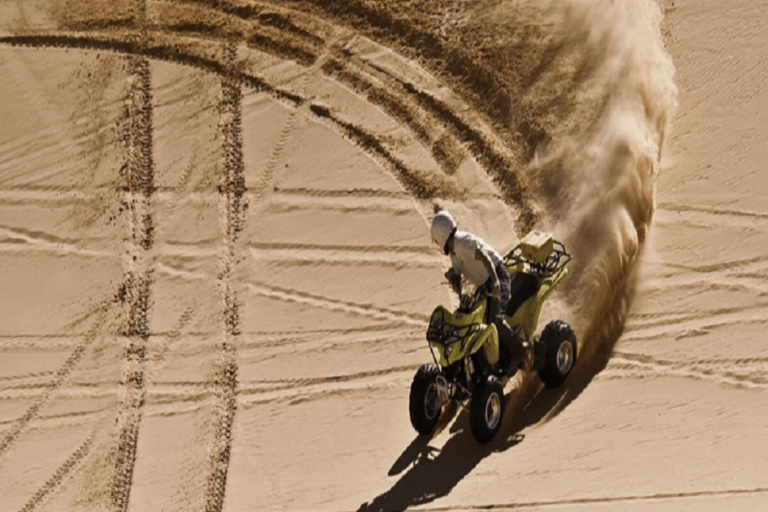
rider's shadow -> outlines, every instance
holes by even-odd
[[[441,450],[429,445],[432,436],[417,436],[401,455],[389,471],[389,477],[398,474],[410,467],[396,483],[387,491],[368,503],[361,505],[357,512],[380,511],[400,511],[412,506],[428,503],[446,495],[486,457],[492,453],[505,451],[521,442],[524,436],[516,432],[501,430],[494,440],[485,445],[477,445],[470,432],[468,414],[461,410],[449,429],[452,435]],[[451,404],[454,410],[445,411],[435,435],[445,428],[456,415],[455,404]]]

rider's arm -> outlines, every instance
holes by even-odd
[[[500,293],[500,283],[491,259],[485,251],[480,248],[482,247],[477,247],[475,253],[475,259],[479,260],[483,265],[488,273],[493,283],[492,295],[497,297]]]
[[[451,254],[451,263],[452,265],[445,274],[444,274],[449,283],[456,293],[460,293],[461,272],[458,267],[458,263],[455,255]]]

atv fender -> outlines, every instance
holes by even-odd
[[[496,326],[492,324],[488,325],[483,324],[475,327],[475,331],[462,339],[458,339],[453,342],[443,343],[435,341],[429,342],[430,346],[436,349],[440,356],[440,366],[448,366],[465,357],[465,356],[473,354],[482,349],[488,363],[492,365],[497,363],[499,359],[499,343],[498,332]]]
[[[486,361],[491,365],[495,365],[499,359],[499,342],[498,331],[495,325],[490,324],[477,333],[473,335],[474,340],[470,340],[471,346],[468,354],[473,354],[481,348],[483,349]]]
[[[521,326],[527,338],[530,339],[536,331],[542,306],[548,296],[559,284],[566,276],[568,272],[566,268],[562,268],[552,274],[543,278],[537,293],[528,299],[519,306],[513,316],[506,318],[508,323],[513,329],[518,326]]]

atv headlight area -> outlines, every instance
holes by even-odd
[[[456,348],[456,342],[459,340],[452,340],[451,339],[452,343],[445,343],[445,341],[430,341],[429,346],[437,349],[437,352],[440,358],[440,366],[447,366],[451,364],[451,355],[455,352],[459,352],[462,350]]]
[[[440,356],[440,366],[447,366],[454,362],[451,358],[452,355],[461,353],[461,338],[451,337],[450,339],[439,341],[430,341],[429,346],[437,349]]]
[[[444,352],[446,360],[450,361],[450,357],[461,338],[455,337],[451,337],[443,343],[444,348]]]

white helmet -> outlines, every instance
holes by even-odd
[[[442,210],[437,213],[433,218],[431,226],[431,233],[433,242],[437,244],[443,250],[446,255],[449,254],[448,242],[457,230],[456,224],[449,212]]]

